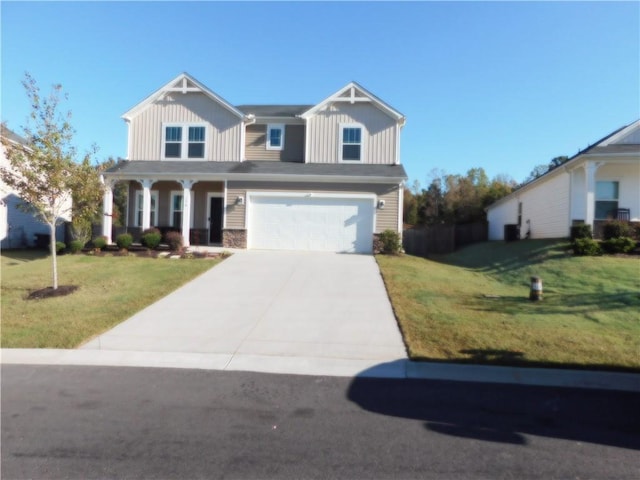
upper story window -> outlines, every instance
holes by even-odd
[[[164,159],[203,159],[205,156],[206,127],[199,125],[166,125],[164,128]]]
[[[596,181],[595,202],[595,218],[600,219],[617,218],[617,214],[619,195],[619,181]]]
[[[284,137],[285,129],[284,125],[280,124],[268,124],[267,127],[266,149],[271,150],[282,150],[284,146]]]
[[[362,161],[363,156],[362,153],[362,127],[358,125],[341,125],[340,150],[340,161]]]

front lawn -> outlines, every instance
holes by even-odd
[[[35,300],[26,300],[30,292],[51,285],[50,271],[51,263],[48,255],[39,251],[24,250],[20,251],[3,251],[1,259],[2,276],[1,295],[1,347],[6,348],[74,348],[95,336],[109,329],[215,265],[219,261],[209,259],[177,260],[131,257],[95,257],[84,255],[63,255],[58,258],[59,285],[79,285],[79,290],[67,296]]]
[[[429,260],[411,256],[376,256],[411,358],[422,360],[529,366],[548,366],[629,370],[640,371],[640,259],[612,257],[575,257],[567,251],[567,244],[554,241],[527,240],[513,243],[488,242],[471,246],[454,253]],[[529,297],[530,278],[534,275],[541,276],[545,296],[542,302],[530,302]]]

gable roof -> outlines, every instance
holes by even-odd
[[[369,102],[395,120],[402,126],[405,124],[405,116],[399,112],[357,83],[353,81],[308,110],[300,115],[301,118],[309,118],[329,105],[336,102],[348,102],[352,104],[362,102]]]
[[[215,102],[219,104],[241,119],[246,119],[245,114],[227,101],[209,89],[186,72],[184,72],[147,97],[124,114],[123,113],[122,118],[128,121],[151,105],[155,101],[168,93],[177,92],[185,94],[189,92],[200,92]]]
[[[549,170],[540,176],[522,185],[508,195],[497,200],[493,203],[485,208],[486,211],[523,192],[554,176],[560,172],[565,171],[579,163],[583,156],[597,156],[602,155],[627,157],[632,156],[640,157],[640,144],[632,143],[614,143],[628,136],[636,130],[640,130],[640,120],[637,120],[632,123],[619,128],[602,138],[592,145],[570,157],[563,164]]]
[[[0,135],[6,138],[10,141],[16,144],[27,145],[27,140],[4,125],[1,125],[0,130]]]

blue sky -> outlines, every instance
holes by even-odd
[[[72,110],[77,144],[82,151],[95,142],[100,149],[98,159],[126,155],[126,125],[119,116],[184,70],[233,104],[259,103],[314,104],[354,79],[408,117],[402,138],[402,161],[412,182],[417,179],[425,186],[433,169],[462,174],[472,167],[483,167],[491,177],[503,173],[521,182],[534,167],[559,155],[572,155],[617,128],[640,118],[640,4],[636,2],[352,2],[261,2],[257,3],[187,2],[1,2],[1,119],[19,133],[30,109],[20,82],[27,70],[46,92],[52,83],[61,83],[70,96],[64,107]]]

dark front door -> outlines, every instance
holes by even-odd
[[[222,220],[223,214],[222,210],[223,204],[223,199],[220,197],[210,197],[209,220],[209,243],[222,243]]]

